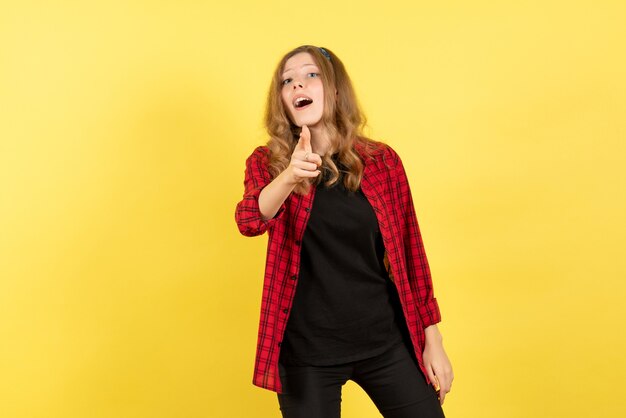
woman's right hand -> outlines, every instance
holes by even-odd
[[[312,152],[310,131],[306,125],[303,125],[298,142],[292,154],[290,163],[286,170],[288,172],[289,178],[293,184],[297,184],[309,178],[316,178],[320,173],[319,167],[323,164],[320,155]]]

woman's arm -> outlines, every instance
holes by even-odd
[[[429,266],[413,202],[412,194],[407,175],[399,155],[389,147],[388,149],[390,160],[394,168],[394,185],[398,203],[395,209],[398,216],[398,220],[403,238],[404,249],[408,279],[414,292],[415,301],[422,324],[426,328],[441,321],[441,315],[437,300],[434,296],[433,285]]]
[[[399,209],[403,215],[404,233],[404,241],[409,250],[407,254],[407,264],[409,279],[415,283],[417,309],[424,327],[425,339],[425,345],[423,353],[424,364],[428,373],[428,378],[439,392],[439,401],[443,404],[445,396],[450,390],[453,377],[452,367],[443,347],[442,336],[436,324],[441,321],[441,315],[437,301],[434,295],[430,271],[415,211],[411,192],[407,176],[399,156],[393,151],[391,160],[395,162],[396,172],[396,183],[400,202]]]
[[[246,161],[246,167],[244,183],[244,194],[242,200],[237,204],[235,215],[237,225],[241,233],[246,236],[256,236],[265,233],[280,216],[285,201],[297,183],[307,178],[314,177],[320,174],[318,168],[321,164],[321,156],[311,152],[309,128],[303,127],[300,139],[292,155],[290,165],[273,180],[269,170],[269,152],[267,147],[258,147]]]

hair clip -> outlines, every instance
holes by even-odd
[[[331,56],[330,55],[323,47],[319,47],[320,52],[330,61],[331,60]]]

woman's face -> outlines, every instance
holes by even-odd
[[[324,108],[324,96],[323,85],[320,75],[320,71],[315,62],[310,54],[306,52],[302,52],[295,55],[287,60],[284,67],[282,75],[282,79],[281,95],[283,103],[289,114],[293,123],[301,128],[304,125],[311,127],[319,123],[322,117]]]

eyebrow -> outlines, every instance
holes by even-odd
[[[301,68],[303,68],[308,66],[312,66],[317,68],[317,65],[313,64],[305,64],[300,67]],[[289,69],[284,70],[282,74],[283,75],[290,71],[294,71],[293,70],[292,68],[287,68]]]

